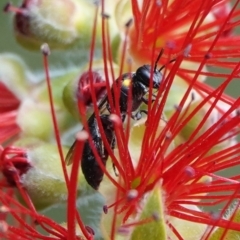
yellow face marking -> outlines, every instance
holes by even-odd
[[[122,83],[122,86],[127,87],[129,87],[131,84],[131,79],[124,79]]]

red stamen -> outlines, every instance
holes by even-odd
[[[61,142],[60,133],[58,126],[57,120],[54,108],[54,105],[52,93],[51,84],[49,72],[48,55],[50,54],[50,50],[48,45],[47,44],[43,44],[41,48],[43,55],[43,62],[45,73],[47,86],[48,92],[52,118],[55,136],[58,149],[60,157],[65,180],[67,185],[68,190],[69,188],[69,180],[65,162],[65,160],[64,156]]]

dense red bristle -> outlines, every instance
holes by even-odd
[[[174,77],[174,73],[176,70],[180,60],[176,61],[171,71],[164,81],[160,88],[156,98],[155,104],[151,109],[153,113],[156,112],[152,117],[153,121],[152,122],[150,116],[148,119],[148,123],[146,127],[146,134],[145,134],[143,139],[142,150],[138,165],[139,169],[135,170],[141,175],[145,173],[144,172],[155,164],[153,163],[149,165],[149,163],[152,162],[151,155],[155,152],[154,149],[159,149],[156,145],[157,143],[160,148],[161,143],[165,140],[165,135],[168,130],[167,128],[163,129],[163,130],[158,138],[155,137],[157,127],[160,120],[162,116],[162,111],[172,84]],[[161,89],[164,89],[164,92],[160,102],[160,107],[159,105],[157,110],[157,104],[158,100],[160,97],[161,93]],[[150,160],[146,162],[146,159]]]
[[[13,218],[19,223],[18,227],[9,226],[9,234],[13,233],[13,237],[17,233],[16,237],[17,236],[21,235],[23,236],[27,239],[37,238],[44,239],[49,239],[43,235],[39,233],[25,221],[25,217],[30,216],[33,220],[37,219],[39,223],[44,228],[46,227],[42,224],[48,224],[53,227],[52,228],[56,230],[58,232],[52,232],[54,236],[62,237],[61,233],[60,235],[59,233],[63,231],[61,229],[66,230],[61,227],[48,218],[34,213],[26,208],[13,198],[15,196],[11,196],[5,192],[1,191],[1,202],[7,207],[12,210],[9,212]]]
[[[1,118],[0,123],[1,123],[0,134],[0,143],[3,144],[7,142],[12,141],[15,136],[16,138],[19,133],[20,133],[20,129],[17,123],[16,124],[17,115],[17,111],[20,105],[20,100],[7,88],[3,82],[0,82],[0,90],[1,94],[0,101],[0,114]]]
[[[174,19],[185,11],[182,5],[184,4],[188,7],[185,12],[188,12],[189,23],[192,23],[192,26],[194,26],[194,22],[198,22],[198,25],[205,17],[207,12],[211,10],[212,10],[212,4],[216,5],[218,3],[211,1],[213,2],[206,1],[202,2],[199,4],[193,3],[199,6],[199,10],[197,10],[196,7],[192,8],[190,7],[191,3],[184,1],[184,3],[180,3],[179,1],[174,1],[170,9],[171,9],[171,12],[169,12],[165,11],[166,14],[164,18],[167,22],[161,23],[159,25],[159,29],[152,31],[151,36],[149,32],[150,31],[145,31],[144,34],[145,38],[142,45],[141,56],[145,56],[147,60],[152,58],[151,57],[147,52],[149,47],[153,45],[149,43],[154,41],[154,32],[159,32],[163,38],[168,38],[167,33],[163,31],[166,28],[168,32],[171,29],[179,29],[177,28],[183,26],[183,22],[181,22],[180,23],[178,18],[178,20]],[[233,7],[232,13],[230,11],[229,14],[228,19],[223,18],[220,18],[221,22],[218,22],[212,21],[211,25],[214,22],[218,29],[222,22],[224,25],[222,29],[217,31],[220,37],[221,35],[224,30],[225,29],[230,27],[223,23],[228,23],[229,21],[228,20],[231,16],[234,12],[234,15],[231,17],[238,15],[234,11],[233,13],[234,9]],[[181,38],[192,43],[194,43],[195,36],[193,39],[193,36],[197,34],[192,33],[192,36],[189,35],[190,31],[187,32],[188,36],[186,38],[186,33],[178,36],[180,37],[175,36],[175,38],[178,43],[177,45],[180,46],[184,47],[184,45],[188,43],[186,41],[185,44],[184,44],[180,42]],[[195,51],[198,49],[201,49],[201,45],[195,44],[191,52],[191,58],[194,59],[196,55]],[[193,30],[197,33],[201,30],[201,27],[204,27],[209,23],[205,24],[205,23],[198,26],[196,25]],[[145,19],[144,24],[147,30],[151,27],[152,23],[152,22],[147,19]],[[204,14],[199,14],[199,12],[196,12],[193,16],[193,12],[195,8],[196,10],[194,11],[199,11],[201,9],[201,5],[205,12]],[[202,48],[201,52],[204,54],[206,51],[206,49]],[[203,44],[207,41],[203,41],[202,37],[201,40],[200,44]],[[213,32],[208,34],[211,34],[215,36],[216,32],[211,31]],[[198,20],[197,21],[193,20],[194,16],[195,16]],[[220,38],[222,39],[218,42],[224,41],[224,38]],[[179,6],[181,6],[181,11],[179,11]],[[171,24],[171,27],[167,25],[167,23]],[[164,6],[165,2],[164,0],[162,6]],[[205,33],[204,33],[204,38],[207,34]],[[176,49],[175,49],[174,51],[180,51]],[[200,19],[202,15],[202,20],[200,20]],[[235,50],[235,54],[240,55],[236,53],[236,51]],[[136,28],[136,33],[137,31],[137,26]],[[150,42],[147,41],[148,38]],[[169,21],[166,20],[169,18]],[[179,22],[179,26],[177,25],[178,23]],[[132,35],[133,39],[135,38]],[[237,47],[236,42],[235,46]],[[224,44],[221,45],[224,47]],[[208,3],[208,7],[206,7],[207,5]],[[172,15],[168,14],[172,13]],[[210,43],[208,40],[208,44]],[[137,36],[137,34],[134,35]],[[176,12],[173,11],[175,10]]]
[[[2,144],[9,143],[14,140],[16,139],[21,130],[17,123],[16,122],[17,113],[15,110],[13,111],[0,114],[1,116],[0,125],[1,123],[0,134],[0,143]]]
[[[197,81],[194,88],[201,97],[205,98],[205,96],[206,96],[213,92],[215,88],[214,88],[210,86],[205,83]],[[223,93],[220,97],[219,95],[219,100],[220,100],[230,105],[234,104],[235,99]],[[192,77],[189,76],[185,74],[181,73],[179,75],[188,82],[190,83],[192,78]],[[217,106],[216,107],[220,113],[224,113],[222,112],[224,111]],[[217,77],[219,75],[212,75],[213,77]],[[225,76],[227,77],[230,75],[228,74]],[[211,104],[211,100],[209,103]]]
[[[214,101],[212,103],[211,101],[211,106],[201,122],[198,126],[199,127],[195,129],[194,133],[191,134],[191,138],[189,139],[193,139],[195,135],[202,126],[204,122],[205,122],[212,110],[218,102],[220,97],[221,97],[223,92],[228,84],[228,82],[232,80],[231,76],[229,76],[229,78],[221,85],[209,95],[206,98],[205,96],[205,100],[197,107],[195,109],[185,120],[182,124],[186,124],[192,116],[194,116],[197,111],[205,104],[206,100],[208,101],[210,100],[212,96],[216,97]],[[238,65],[237,65],[235,69],[238,69]],[[216,96],[215,94],[216,92]]]
[[[199,205],[199,206],[210,205],[216,205],[216,204],[226,200],[228,199],[229,201],[229,196],[233,196],[232,195],[228,195],[222,196],[220,195],[218,199],[220,200],[213,202],[215,203],[199,203]],[[225,87],[221,86],[216,92],[218,93],[217,96],[221,97],[222,96],[222,92]],[[220,187],[219,191],[226,190],[230,191],[229,188],[229,186],[220,186]],[[229,114],[236,108],[234,106],[231,111],[230,109],[225,115],[227,116],[223,116],[223,118],[227,118],[225,117],[230,115]],[[206,186],[202,192],[210,192],[210,190],[208,186]],[[129,208],[130,213],[126,214],[126,220],[129,215],[130,217],[131,212],[135,210],[134,209],[130,210]],[[222,224],[222,222],[218,223],[215,222],[214,226],[215,225],[221,226]],[[182,204],[190,204],[190,202],[184,201],[183,200]],[[214,107],[218,101],[218,97],[217,97],[215,101],[216,103],[213,104]],[[176,192],[177,184],[176,187],[172,186],[172,190],[173,188]],[[226,130],[225,130],[222,133],[218,132],[222,135],[225,134]],[[236,123],[232,123],[234,122],[230,123],[234,126],[236,126]],[[182,179],[182,177],[176,177],[176,179]],[[217,137],[215,134],[214,138],[215,136],[218,140],[221,137]],[[228,81],[226,81],[225,85],[229,84],[228,83]],[[185,165],[184,161],[181,165]],[[213,93],[213,97],[215,94],[215,98],[216,97],[215,93]],[[202,221],[205,222],[206,218]],[[221,123],[221,121],[219,121],[218,124]],[[204,173],[202,173],[202,176],[204,176]],[[174,183],[174,179],[170,179],[173,181]],[[190,192],[189,188],[187,192]],[[197,195],[200,192],[196,192]],[[194,204],[195,202],[192,202],[193,206]],[[212,110],[209,110],[209,114],[211,111]],[[186,195],[186,200],[188,195]],[[197,197],[198,199],[202,197]],[[235,227],[237,228],[238,226],[236,225]],[[191,193],[194,194],[194,191]],[[190,120],[188,118],[188,120],[186,122]],[[226,128],[228,129],[230,128],[228,127]],[[190,179],[187,180],[187,181],[188,182]],[[184,189],[182,189],[183,191],[184,193]],[[231,79],[231,77],[228,78]],[[238,105],[237,102],[236,105]],[[194,112],[193,116],[195,114]],[[191,158],[194,159],[194,157]],[[183,180],[182,180],[183,182],[185,181]],[[180,192],[177,193],[180,194]],[[177,199],[177,198],[178,197],[174,198]],[[198,204],[196,204],[194,205],[198,205]],[[210,96],[209,99],[211,96],[210,94]],[[196,113],[198,112],[197,110]],[[213,143],[214,145],[214,140]],[[233,190],[235,189],[234,187]],[[236,121],[238,121],[237,119]],[[224,126],[226,127],[226,125]],[[234,133],[233,135],[235,135]],[[235,165],[234,163],[233,165]],[[174,172],[176,172],[175,170]],[[180,202],[179,204],[181,204]],[[228,206],[227,204],[226,206]],[[199,108],[200,110],[200,107]],[[204,123],[204,120],[203,121]],[[206,151],[207,153],[207,150]],[[203,198],[204,200],[204,197]],[[231,227],[232,229],[232,226]]]
[[[108,37],[106,37],[106,31],[105,33],[106,23],[107,19],[104,17],[102,17],[102,35],[103,53],[104,67],[104,71],[106,82],[106,86],[109,99],[111,99],[111,87],[109,79],[107,65],[107,61],[108,57],[107,57],[109,49],[108,42]],[[106,137],[104,131],[100,118],[99,110],[97,104],[96,94],[95,91],[91,91],[91,95],[93,106],[94,112],[104,144],[104,145],[113,161],[117,162],[116,158],[113,153],[108,142]],[[97,18],[98,13],[99,9],[97,6],[94,18],[94,23],[92,35],[92,39],[90,51],[89,74],[90,72],[90,89],[94,89],[93,83],[92,68],[92,64],[95,45],[96,28]],[[96,148],[93,143],[91,136],[89,136],[89,142],[90,146],[99,165],[108,178],[110,178],[113,183],[118,187],[118,183],[113,179],[104,166],[100,157],[96,150]],[[82,117],[83,126],[86,131],[90,131],[87,123],[86,114],[86,110],[83,102],[79,101],[81,100],[80,98],[78,103],[79,107],[79,112]],[[102,1],[102,11],[104,14],[104,4]],[[112,65],[111,68],[112,70]]]
[[[10,89],[9,90],[1,80],[0,82],[0,90],[1,94],[0,99],[0,113],[6,112],[18,109],[18,108],[20,104],[20,100],[12,93]]]

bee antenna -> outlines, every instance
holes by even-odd
[[[157,69],[157,64],[162,55],[163,55],[164,49],[162,48],[155,62],[154,71],[154,73]]]
[[[157,71],[160,72],[166,67],[166,64],[164,65]],[[167,63],[168,65],[169,64],[176,61],[176,58],[175,58],[171,60]]]

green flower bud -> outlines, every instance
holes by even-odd
[[[2,53],[4,54],[0,54],[0,79],[4,84],[6,86],[12,91],[14,95],[21,99],[25,97],[27,92],[28,86],[28,80],[34,79],[33,78],[33,76],[29,71],[26,65],[22,59],[18,56],[14,54],[8,53]]]
[[[38,140],[28,139],[20,139],[16,144],[20,146],[27,146],[27,158],[31,166],[26,173],[21,175],[21,183],[28,193],[32,201],[37,209],[42,209],[50,206],[56,204],[62,203],[66,201],[68,196],[68,192],[64,176],[58,150],[55,145],[45,143]],[[87,184],[83,184],[86,182],[80,170],[79,173],[79,182],[81,182],[81,190],[85,191],[85,189],[89,188]],[[64,156],[68,152],[68,148],[63,148]],[[68,166],[67,168],[69,175],[71,170],[71,166]],[[78,189],[78,196],[80,193],[80,189]]]
[[[23,100],[19,109],[17,117],[17,122],[22,131],[22,134],[26,137],[33,137],[41,139],[47,141],[54,138],[52,116],[50,108],[48,92],[47,85],[45,81],[44,81],[31,90],[31,98],[27,98]],[[53,98],[54,106],[54,110],[57,117],[58,125],[59,129],[64,131],[70,127],[71,127],[77,123],[68,112],[65,107],[62,100],[62,95],[63,89],[68,81],[76,76],[76,70],[73,70],[65,74],[60,73],[60,76],[54,77],[51,81],[52,94]]]
[[[65,108],[65,106],[63,102],[62,97],[63,90],[70,80],[75,79],[78,73],[78,69],[66,69],[68,70],[60,71],[56,70],[55,73],[53,70],[53,73],[51,77],[51,87],[54,104],[55,107],[60,108]],[[42,83],[35,88],[33,92],[32,97],[38,102],[44,103],[45,104],[49,104],[49,95],[47,85],[44,77]]]
[[[82,100],[86,107],[86,117],[90,116],[93,112],[93,107],[91,93],[92,89],[90,89],[90,81],[92,77],[94,87],[93,91],[95,92],[97,100],[100,102],[106,93],[106,81],[104,71],[104,64],[101,60],[99,61],[95,61],[93,64],[92,76],[90,73],[87,66],[82,69],[80,76],[71,80],[65,87],[63,91],[63,101],[66,107],[75,119],[80,119],[81,121],[81,116],[79,115],[78,100]],[[113,66],[115,77],[118,73],[118,68],[115,64]],[[110,84],[111,85],[113,81],[111,75],[110,68],[108,73]]]
[[[78,104],[78,100],[82,100],[87,108],[87,112],[86,113],[88,117],[93,112],[92,109],[92,100],[90,86],[90,74],[87,70],[87,72],[83,72],[79,78],[74,79],[68,83],[64,89],[63,94],[63,100],[65,104],[65,105],[69,111],[76,119],[80,119]],[[95,70],[92,74],[93,79],[94,83],[103,83],[104,85],[103,86],[94,88],[94,91],[96,94],[97,99],[101,99],[106,92],[105,88],[105,81],[101,75],[97,72]]]
[[[50,139],[53,135],[53,128],[51,115],[49,109],[36,103],[29,99],[25,99],[22,103],[19,109],[17,117],[17,123],[21,129],[22,133],[23,136],[28,137],[32,137],[44,140],[50,140]]]
[[[21,13],[17,13],[14,18],[15,34],[17,41],[23,46],[29,49],[39,49],[42,43],[47,42],[51,47],[51,49],[56,48],[67,48],[77,44],[86,49],[90,46],[93,24],[93,17],[95,13],[95,5],[86,0],[54,0],[50,1],[46,0],[36,1],[31,0],[29,1],[24,1],[21,7]],[[96,38],[100,40],[100,30]],[[100,27],[101,21],[98,21],[98,28]]]

